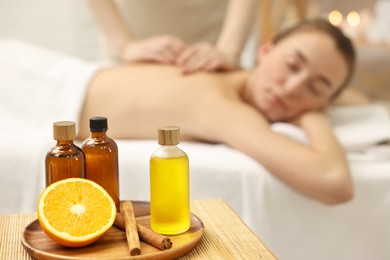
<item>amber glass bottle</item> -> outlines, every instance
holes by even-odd
[[[90,117],[90,127],[91,135],[83,143],[81,147],[85,155],[86,167],[86,178],[95,182],[102,186],[111,196],[115,203],[118,211],[120,211],[119,186],[119,175],[118,152],[117,145],[114,140],[108,137],[106,132],[108,129],[107,117]]]
[[[158,130],[158,142],[161,146],[153,153],[150,159],[150,199],[151,221],[151,228],[158,233],[167,234],[178,234],[187,231],[190,226],[190,205],[189,182],[189,162],[188,157],[184,151],[177,147],[180,137],[179,127],[169,126],[167,127],[160,127]]]
[[[46,186],[63,179],[74,177],[85,178],[85,160],[83,152],[79,147],[75,145],[73,141],[76,137],[76,126],[74,122],[68,121],[60,121],[58,122],[54,122],[53,127],[53,133],[54,139],[58,141],[55,146],[48,151],[45,161],[46,179]]]

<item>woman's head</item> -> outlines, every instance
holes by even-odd
[[[356,55],[354,47],[351,40],[346,36],[343,33],[339,28],[334,26],[326,20],[321,19],[317,19],[313,20],[309,20],[303,21],[292,27],[288,29],[283,31],[275,36],[272,41],[275,45],[290,35],[302,31],[311,31],[309,30],[319,31],[323,32],[332,38],[336,46],[339,51],[344,57],[348,67],[348,74],[339,91],[341,91],[347,85],[353,74],[354,69],[355,65]]]
[[[351,41],[337,28],[322,19],[303,22],[277,35],[274,40],[264,45],[260,49],[259,64],[249,82],[249,100],[271,121],[287,121],[306,111],[322,108],[341,91],[348,82],[352,74],[355,61],[355,53]]]

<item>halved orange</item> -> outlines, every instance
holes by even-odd
[[[94,182],[86,179],[76,178],[68,178],[54,183],[47,187],[42,193],[39,199],[38,206],[38,219],[43,230],[51,239],[60,244],[71,247],[79,247],[88,245],[96,241],[112,226],[116,216],[116,209],[114,201],[106,191],[101,186]]]

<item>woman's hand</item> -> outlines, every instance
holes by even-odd
[[[288,122],[302,128],[305,128],[305,126],[313,124],[317,124],[317,120],[325,121],[329,121],[329,119],[324,110],[315,110],[311,111],[308,111],[304,112],[291,120]]]
[[[212,44],[205,42],[201,42],[188,47],[180,54],[176,60],[176,64],[181,67],[184,74],[189,74],[198,71],[211,71],[222,70],[227,71],[232,70],[238,68],[238,60],[228,55],[217,50]]]
[[[178,38],[174,36],[168,35],[158,36],[153,37],[140,41],[134,41],[130,42],[124,47],[122,53],[121,51],[120,59],[125,62],[139,62],[143,61],[150,62],[158,62],[168,64],[174,64],[177,58],[186,46],[184,42]]]

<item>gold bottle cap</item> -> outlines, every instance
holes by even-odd
[[[164,126],[158,128],[158,144],[163,145],[175,145],[179,144],[180,140],[180,131],[179,127],[173,126]]]
[[[75,122],[69,121],[59,121],[53,123],[53,132],[54,140],[74,140],[76,137],[76,127]]]

